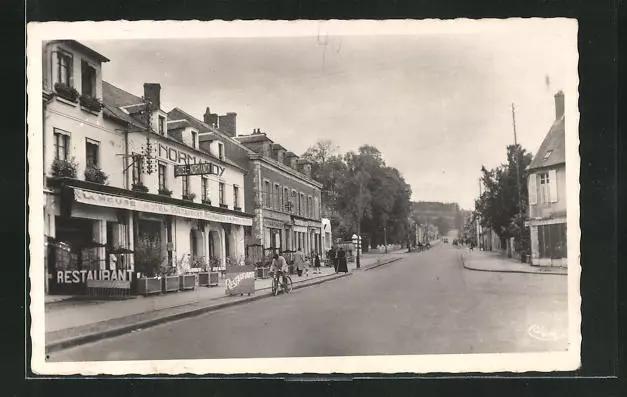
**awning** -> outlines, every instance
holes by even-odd
[[[107,194],[84,189],[73,188],[75,201],[81,203],[99,206],[131,210],[167,215],[183,217],[193,219],[200,219],[213,222],[232,224],[247,226],[252,226],[252,218],[234,216],[234,215],[218,213],[206,210],[187,208],[174,205],[142,200],[126,197]]]

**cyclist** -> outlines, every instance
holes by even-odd
[[[287,283],[286,275],[288,271],[288,266],[285,258],[281,255],[275,253],[273,256],[272,265],[271,263],[270,271],[274,273],[274,276],[277,280],[280,274],[282,277],[282,284],[284,287]]]

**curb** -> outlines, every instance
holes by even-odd
[[[464,255],[460,253],[460,258],[463,268],[473,271],[486,272],[505,273],[528,274],[552,275],[561,276],[567,276],[567,272],[562,273],[545,271],[539,271],[531,270],[527,271],[521,270],[505,270],[485,269],[474,267],[467,265],[464,259]]]
[[[401,259],[402,258],[397,257],[396,258],[392,258],[389,260],[388,261],[377,264],[363,269],[364,271],[368,271],[379,267],[382,266],[395,262]]]
[[[144,329],[165,323],[196,316],[240,304],[252,302],[261,299],[274,296],[270,291],[269,293],[270,288],[263,288],[258,291],[262,293],[238,299],[239,300],[225,302],[188,311],[169,315],[122,326],[116,328],[68,338],[63,340],[56,341],[46,345],[45,350],[46,354],[112,337],[123,335],[139,329]],[[332,275],[330,277],[300,285],[294,284],[292,290],[300,289],[306,287],[320,284],[348,276],[352,273],[347,273],[340,275]]]

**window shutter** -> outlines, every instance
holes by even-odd
[[[537,179],[537,174],[533,173],[528,178],[528,190],[529,204],[532,205],[536,205],[537,203],[537,185],[536,187]]]
[[[548,175],[549,173],[549,180],[550,202],[554,203],[558,201],[557,180],[556,174],[556,170],[549,170]]]

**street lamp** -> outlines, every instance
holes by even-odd
[[[353,234],[352,237],[352,241],[354,245],[356,248],[356,266],[359,270],[360,266],[360,261],[361,241],[361,236],[356,235],[358,234]]]

